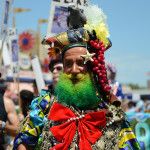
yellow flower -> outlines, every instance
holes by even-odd
[[[101,41],[103,41],[103,43],[105,46],[106,48],[108,46],[109,42],[107,38],[108,37],[110,36],[107,27],[106,29],[106,24],[104,22],[100,22],[97,24],[90,24],[88,21],[87,24],[84,25],[84,28],[90,32],[91,34],[94,29],[96,32],[97,38]]]
[[[97,38],[101,41],[103,41],[103,43],[105,46],[106,47],[108,43],[108,41],[107,37],[109,37],[110,36],[108,31],[106,27],[106,24],[104,23],[100,23],[98,27],[95,29],[97,36]]]
[[[89,24],[85,24],[84,27],[84,29],[88,30],[91,34],[93,30],[93,29]]]

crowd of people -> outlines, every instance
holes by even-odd
[[[22,90],[20,91],[21,105],[21,111],[18,111],[18,97],[13,98],[15,99],[10,99],[11,96],[9,95],[7,82],[1,79],[0,82],[0,96],[1,100],[0,102],[1,106],[0,121],[1,129],[4,125],[4,128],[3,132],[0,132],[1,135],[0,146],[4,145],[0,149],[11,149],[13,142],[14,138],[17,134],[17,130],[19,126],[19,125],[25,118],[27,116],[30,109],[29,107],[33,99],[39,95],[37,88],[36,81],[37,80],[33,80],[33,89],[34,93],[28,90]],[[124,99],[124,98],[121,85],[116,79],[116,75],[117,71],[116,66],[113,62],[107,65],[107,66],[109,82],[112,88],[111,89],[112,93],[116,95],[121,102],[122,104],[123,110],[126,112],[145,112],[149,113],[150,111],[150,104],[147,96],[142,96],[141,100],[134,100]],[[45,89],[49,88],[52,94],[53,92],[56,84],[59,80],[59,74],[62,72],[63,68],[63,63],[61,57],[63,56],[59,55],[60,56],[56,59],[52,60],[50,64],[49,65],[49,69],[52,74],[52,76],[53,84],[47,86]],[[7,94],[4,93],[6,92]]]
[[[125,104],[126,105],[127,105],[126,113],[127,112],[132,112],[133,113],[140,112],[144,113],[142,112],[149,113],[150,111],[150,101],[148,96],[146,95],[142,95],[141,98],[137,99],[132,99],[130,100],[126,99],[124,100]]]
[[[12,146],[14,138],[17,134],[17,130],[21,122],[24,120],[28,113],[30,109],[30,107],[29,109],[32,100],[39,95],[37,88],[36,81],[37,80],[33,80],[33,92],[28,90],[21,90],[19,94],[20,96],[21,104],[21,108],[19,108],[19,102],[18,96],[16,96],[12,99],[11,100],[11,95],[15,94],[13,92],[9,92],[9,87],[6,81],[2,79],[0,79],[0,111],[1,109],[0,118],[0,150],[9,149],[7,150],[12,149]],[[55,86],[55,85],[59,79],[59,74],[62,70],[63,68],[63,64],[61,58],[60,56],[59,58],[52,60],[49,65],[49,69],[52,74],[53,85],[48,85],[44,88],[46,89],[49,88],[52,93]]]
[[[53,37],[45,37],[41,44],[54,45],[52,50],[61,51],[62,55],[51,61],[49,65],[49,70],[51,71],[53,78],[53,84],[46,87],[39,93],[38,93],[35,80],[33,83],[34,92],[27,90],[23,90],[19,92],[21,103],[20,108],[17,115],[13,101],[5,96],[5,91],[7,90],[7,86],[3,80],[0,80],[0,111],[1,109],[0,118],[0,136],[2,137],[0,141],[0,148],[1,150],[5,149],[5,133],[11,136],[16,137],[13,140],[13,150],[51,149],[61,150],[65,150],[69,149],[74,150],[93,150],[91,149],[108,150],[124,150],[127,148],[141,150],[140,146],[128,122],[124,111],[129,112],[143,112],[150,107],[147,103],[148,101],[147,97],[142,97],[143,100],[139,100],[138,102],[124,100],[121,85],[116,79],[116,65],[113,63],[108,64],[107,68],[105,67],[104,52],[111,47],[111,41],[105,37],[98,36],[98,28],[93,28],[92,33],[85,28],[78,28],[75,21],[75,27],[70,21],[71,27],[68,31],[64,32]],[[105,35],[106,29],[103,29],[103,35]],[[99,8],[94,7],[94,11]],[[105,27],[105,20],[103,24]],[[106,72],[108,69],[108,75]]]
[[[146,113],[150,112],[150,100],[148,96],[149,95],[140,95],[142,96],[138,99],[133,97],[134,98],[127,99],[122,90],[122,85],[121,87],[120,81],[119,83],[116,79],[117,72],[116,65],[117,64],[111,63],[107,65],[108,73],[108,81],[112,88],[111,89],[112,93],[117,96],[117,97],[122,103],[123,110],[126,112],[133,112],[131,113],[138,112],[148,112]]]

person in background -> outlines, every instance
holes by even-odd
[[[113,94],[116,96],[117,96],[118,99],[122,101],[123,97],[121,84],[116,80],[116,72],[117,74],[116,64],[112,63],[111,63],[107,65],[108,71],[108,78],[109,80],[108,81],[110,85],[112,88],[113,89],[111,89]]]
[[[52,59],[50,63],[49,64],[49,69],[52,74],[52,84],[48,85],[48,89],[46,86],[41,92],[39,96],[38,92],[37,86],[36,81],[37,80],[33,80],[34,96],[32,92],[26,90],[22,90],[20,93],[21,102],[22,110],[23,114],[19,114],[20,121],[24,121],[23,120],[27,115],[29,113],[26,113],[30,110],[29,106],[34,97],[40,96],[41,95],[45,93],[46,91],[50,91],[51,95],[50,94],[51,99],[53,99],[54,89],[56,84],[59,80],[59,75],[60,73],[63,69],[63,65],[62,56],[60,55],[58,55],[56,59]]]
[[[49,70],[52,74],[52,84],[48,85],[48,88],[47,86],[43,89],[45,90],[50,89],[53,94],[53,91],[57,82],[59,81],[59,73],[63,70],[63,66],[62,57],[61,55],[58,55],[56,58],[51,60],[48,66],[49,68]],[[33,80],[33,86],[34,96],[37,97],[39,93],[38,92],[36,81],[37,80]]]
[[[30,106],[32,99],[33,101],[34,96],[32,92],[27,90],[22,90],[20,93],[21,103],[22,111],[24,116],[27,116],[27,112],[29,111],[29,104]]]
[[[145,110],[146,113],[150,113],[150,103],[147,103]]]
[[[140,100],[138,100],[136,104],[136,108],[135,111],[138,112],[144,112],[145,111],[145,107],[148,100],[148,98],[145,94],[144,96],[142,96]]]
[[[52,78],[53,84],[48,87],[52,90],[56,88],[55,87],[56,84],[59,80],[59,75],[60,73],[63,69],[63,65],[62,56],[61,55],[57,55],[59,56],[55,59],[52,59],[50,63],[49,64],[49,69],[52,74]]]
[[[132,101],[129,101],[128,104],[128,112],[136,112],[136,102]]]
[[[0,150],[3,150],[4,148],[5,140],[4,142],[5,133],[10,136],[16,136],[17,134],[16,132],[18,127],[20,123],[18,117],[16,113],[15,106],[12,100],[4,96],[5,91],[7,87],[7,85],[6,85],[4,80],[0,79]]]
[[[31,102],[34,98],[34,96],[33,92],[26,90],[22,90],[20,93],[21,102],[21,106],[22,112],[23,113],[19,114],[20,122],[27,116],[29,109],[29,105],[30,107]]]

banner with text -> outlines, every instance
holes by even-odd
[[[3,0],[2,15],[1,20],[1,24],[0,28],[1,26],[0,31],[0,40],[5,41],[6,40],[7,30],[9,26],[9,24],[11,12],[13,1],[14,0]]]
[[[48,26],[47,36],[51,36],[65,31],[68,29],[67,24],[68,8],[69,3],[72,3],[77,4],[78,7],[82,10],[83,10],[86,8],[84,7],[88,5],[89,0],[52,0],[51,4],[50,15],[49,19]]]
[[[127,118],[130,123],[130,125],[132,129],[136,136],[137,140],[138,140],[140,145],[142,149],[143,150],[150,150],[150,113],[126,113]]]

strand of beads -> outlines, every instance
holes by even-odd
[[[79,115],[81,116],[71,118],[67,120],[67,122],[75,120],[78,120],[84,118],[85,115]]]
[[[120,122],[121,120],[125,120],[126,116],[124,112],[123,113],[122,109],[118,111],[118,108],[117,107],[113,105],[108,105],[105,101],[104,103],[108,110],[112,115],[112,119],[108,122],[107,122],[106,126],[108,126],[115,122]]]
[[[93,66],[93,71],[98,77],[98,82],[103,90],[108,94],[110,93],[111,86],[108,83],[106,71],[108,69],[105,66],[105,60],[104,53],[106,50],[105,46],[102,41],[96,40],[91,40],[90,43],[91,48],[91,52],[96,53],[93,58],[93,60],[95,61],[91,62],[92,68]],[[108,98],[109,100],[109,97]]]

